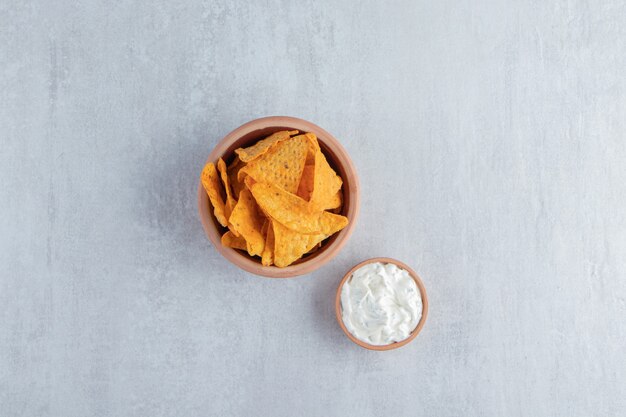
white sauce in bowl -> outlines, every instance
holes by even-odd
[[[380,346],[402,341],[408,338],[417,326],[422,316],[422,301],[421,294],[415,281],[407,271],[393,264],[376,262],[364,265],[355,271],[342,285],[341,296],[342,320],[348,331],[359,340],[372,345]]]

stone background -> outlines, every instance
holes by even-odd
[[[0,416],[384,416],[625,416],[626,412],[626,6],[623,1],[295,1],[1,1],[0,10]],[[335,134],[350,152],[361,178],[363,196],[360,223],[346,249],[330,264],[308,276],[286,281],[257,278],[236,269],[218,255],[203,233],[196,211],[197,177],[209,151],[223,135],[248,120],[265,115],[290,115],[310,120]],[[391,256],[409,263],[423,276],[432,306],[423,333],[411,344],[394,352],[367,352],[349,342],[334,320],[333,297],[338,280],[351,265],[371,256]]]

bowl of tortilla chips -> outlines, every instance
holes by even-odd
[[[293,117],[274,116],[257,119],[242,125],[224,137],[211,152],[201,173],[198,191],[198,203],[200,218],[205,232],[217,250],[228,260],[245,271],[258,275],[276,278],[289,278],[309,273],[319,268],[334,258],[347,242],[355,227],[359,209],[359,184],[355,169],[346,151],[332,135],[313,123]]]

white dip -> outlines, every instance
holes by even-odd
[[[420,292],[415,281],[406,270],[400,268],[393,264],[377,262],[365,265],[356,270],[344,283],[341,292],[342,319],[349,332],[359,340],[372,345],[386,345],[404,340],[408,338],[419,322],[422,315],[422,301]]]

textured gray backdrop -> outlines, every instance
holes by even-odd
[[[333,1],[179,2],[1,1],[0,8],[0,416],[340,416],[592,416],[624,416],[626,411],[626,12],[624,1],[470,1],[339,2]],[[246,275],[221,259],[205,237],[196,214],[196,180],[207,154],[223,135],[248,120],[265,115],[291,115],[311,120],[335,134],[352,155],[362,181],[362,214],[352,240],[334,262],[311,275],[285,282]],[[350,342],[334,322],[333,297],[339,277],[354,263],[371,256],[390,256],[406,261],[422,275],[431,300],[431,313],[422,334],[409,346],[389,353],[366,352]]]

